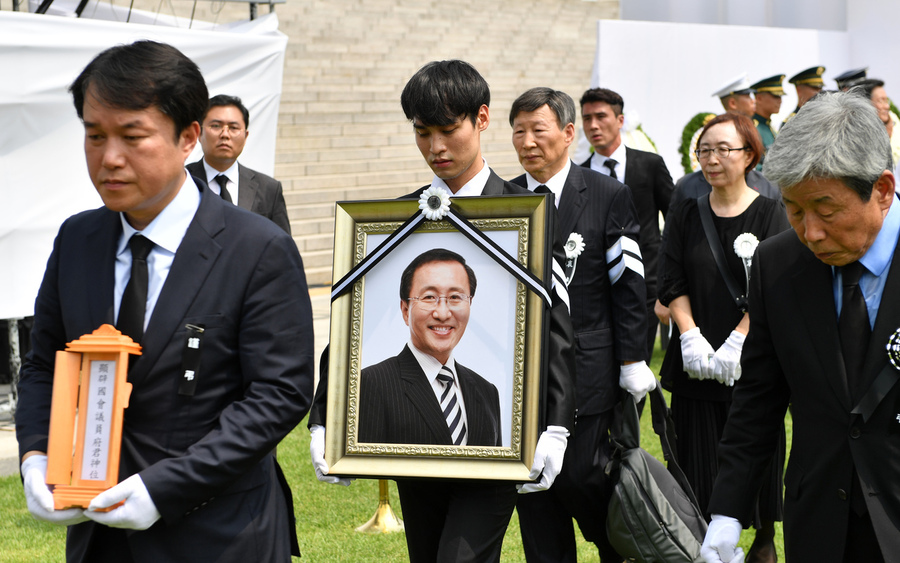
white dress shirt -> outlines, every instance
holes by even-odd
[[[545,183],[540,182],[535,179],[527,172],[525,173],[527,184],[527,188],[532,192],[541,185],[546,185],[555,196],[555,204],[558,209],[566,180],[573,162],[568,158],[563,169],[552,177]]]
[[[490,169],[483,158],[483,167],[475,176],[454,194],[447,185],[445,181],[437,176],[434,176],[431,183],[431,187],[437,187],[443,189],[452,197],[463,197],[478,196],[482,195],[483,190],[490,175]]]
[[[233,205],[238,205],[239,181],[239,166],[236,160],[233,165],[223,172],[220,172],[212,167],[203,159],[202,161],[206,175],[207,183],[211,191],[221,196],[221,188],[218,182],[213,179],[217,176],[223,174],[228,178],[228,182],[226,186],[231,197]]]
[[[117,320],[123,293],[130,279],[132,258],[128,242],[133,234],[140,233],[155,244],[147,259],[149,277],[148,282],[148,292],[144,324],[146,330],[162,288],[165,282],[178,248],[199,206],[201,195],[191,175],[187,172],[185,181],[172,201],[141,231],[136,231],[127,221],[123,212],[119,214],[123,230],[118,242],[115,269],[114,306],[114,318]]]
[[[591,156],[590,168],[605,175],[610,176],[610,170],[605,164],[606,160],[612,157],[616,162],[615,169],[618,181],[625,184],[626,154],[626,149],[625,144],[621,143],[609,158],[596,152]]]

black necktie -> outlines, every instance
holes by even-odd
[[[152,241],[139,234],[134,234],[128,242],[132,256],[131,275],[122,296],[118,318],[116,325],[119,331],[128,336],[138,343],[142,341],[148,290],[148,273],[147,258],[154,245]]]
[[[539,194],[551,194],[552,192],[546,185],[542,184],[535,188],[534,193]]]
[[[228,178],[223,174],[218,174],[214,179],[221,187],[220,194],[223,199],[231,203],[234,203],[232,199],[230,194],[227,189]]]
[[[607,158],[604,164],[610,171],[609,176],[614,179],[618,180],[615,168],[618,162],[611,158]]]
[[[867,309],[863,294],[859,285],[859,279],[866,269],[858,261],[841,267],[843,292],[841,315],[839,321],[839,331],[841,342],[841,347],[848,379],[849,389],[854,402],[859,398],[859,393],[863,392],[862,385],[862,370],[870,337],[871,331]]]

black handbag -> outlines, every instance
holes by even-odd
[[[707,528],[707,523],[684,473],[678,465],[671,445],[675,440],[671,414],[661,390],[658,386],[649,393],[654,432],[659,436],[668,470],[662,463],[640,447],[640,423],[635,402],[629,393],[617,407],[611,431],[612,456],[606,471],[613,488],[607,516],[607,535],[611,545],[628,561],[647,563],[701,563],[700,550]]]

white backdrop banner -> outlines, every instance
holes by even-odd
[[[83,151],[84,132],[67,89],[86,64],[98,53],[112,46],[147,39],[168,43],[178,48],[198,64],[206,80],[211,95],[224,94],[240,96],[250,112],[251,134],[240,162],[270,175],[274,168],[275,142],[287,37],[279,31],[275,13],[242,24],[211,27],[188,29],[174,21],[153,25],[107,21],[0,11],[0,66],[5,74],[0,86],[0,202],[0,264],[4,275],[0,276],[0,318],[30,316],[54,237],[62,221],[74,213],[102,205],[89,179]],[[92,2],[84,13],[115,20],[117,16]],[[199,145],[187,162],[198,160],[202,155]],[[137,14],[132,20],[151,21],[146,15]]]
[[[778,74],[784,74],[789,78],[802,70],[815,66],[826,66],[829,76],[850,68],[850,36],[847,32],[761,27],[606,20],[599,20],[597,47],[591,86],[612,89],[623,96],[626,111],[639,112],[643,129],[656,144],[674,180],[684,175],[678,151],[683,128],[693,116],[700,112],[722,113],[723,109],[719,100],[712,94],[737,75],[746,72],[751,83]],[[796,89],[785,80],[785,92],[780,113],[772,117],[778,125],[796,108]],[[826,88],[836,88],[834,83],[826,80]],[[582,135],[581,151],[587,141]]]

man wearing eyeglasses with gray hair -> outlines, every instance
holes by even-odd
[[[251,169],[237,162],[249,135],[249,112],[239,97],[220,94],[211,98],[201,129],[200,140],[204,155],[203,159],[186,166],[191,175],[207,184],[212,192],[218,194],[231,203],[268,218],[287,233],[291,233],[281,182],[269,176]]]
[[[502,446],[499,393],[494,385],[455,360],[453,351],[465,332],[477,283],[475,273],[461,255],[438,247],[420,254],[403,271],[400,284],[400,308],[404,321],[410,328],[410,340],[400,354],[363,369],[361,374],[359,440],[363,443],[389,443],[486,446]]]

